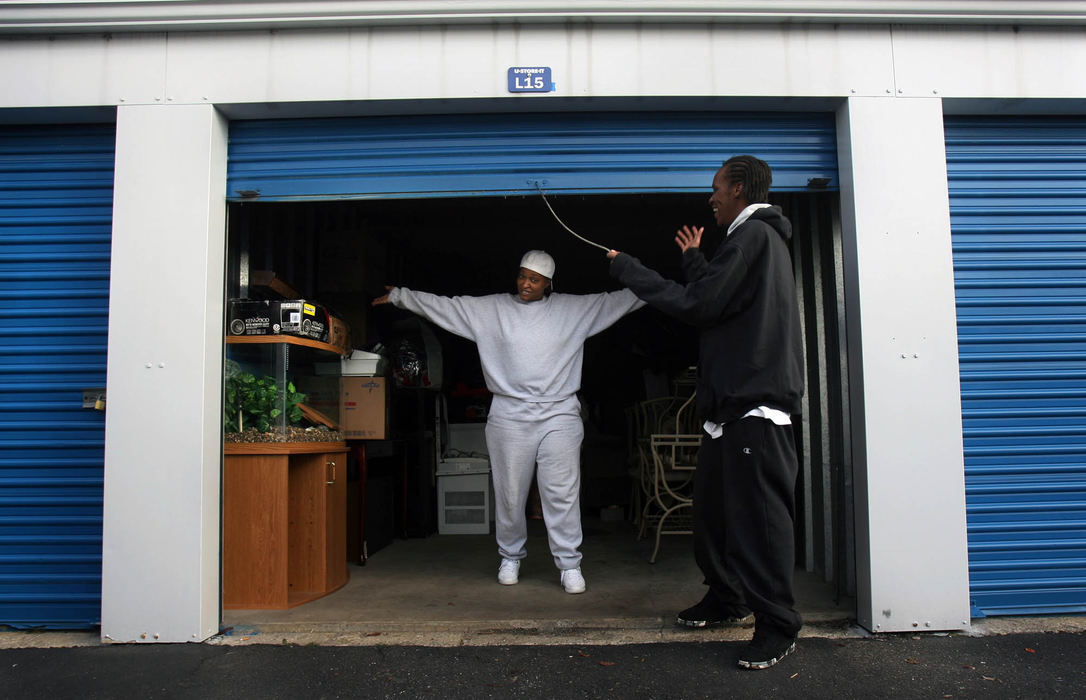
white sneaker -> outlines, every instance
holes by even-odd
[[[520,560],[503,559],[498,569],[498,582],[503,585],[513,585],[518,583],[518,577],[520,564]]]
[[[579,567],[573,569],[563,570],[560,579],[565,591],[570,594],[579,594],[585,592],[586,588],[586,584]]]

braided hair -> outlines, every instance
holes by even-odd
[[[743,194],[749,204],[765,202],[768,200],[768,193],[772,180],[772,174],[770,166],[764,161],[749,155],[739,155],[728,159],[722,164],[726,168],[729,182],[741,184]]]

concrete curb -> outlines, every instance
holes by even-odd
[[[427,646],[432,647],[566,645],[610,645],[695,642],[744,641],[750,638],[752,625],[695,630],[676,627],[670,618],[593,618],[589,619],[539,620],[390,622],[384,621],[364,622],[267,623],[258,626],[229,628],[203,642],[210,645],[229,646],[283,644],[305,646]],[[969,632],[906,633],[914,636],[967,634],[976,637],[1043,632],[1086,632],[1086,616],[1037,616],[975,619]],[[0,649],[103,646],[98,631],[49,631],[0,629]],[[827,620],[808,621],[799,636],[806,638],[854,639],[877,637],[849,620]]]

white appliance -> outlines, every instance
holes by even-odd
[[[437,402],[436,435],[437,459],[436,464],[438,523],[439,534],[486,534],[490,532],[492,490],[490,480],[490,464],[485,441],[485,423],[448,424],[445,413],[443,398],[439,396]]]

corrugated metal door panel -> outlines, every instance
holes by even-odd
[[[103,496],[104,412],[83,408],[83,389],[105,387],[108,301],[115,133],[112,125],[66,125],[51,127],[0,127],[0,299],[4,307],[5,328],[0,335],[0,624],[18,627],[83,628],[98,625],[100,617]]]
[[[837,188],[835,120],[831,114],[617,113],[570,114],[523,114],[240,121],[231,123],[228,174],[228,197],[234,200],[257,195],[262,200],[338,198],[373,198],[535,194],[537,181],[547,191],[568,193],[697,192],[707,191],[706,173],[714,171],[726,156],[747,152],[763,158],[773,167],[775,191],[807,191],[810,178],[823,178],[827,189]]]
[[[1024,614],[1086,611],[1086,117],[982,118],[948,117],[945,123],[958,317],[972,600],[975,614]]]

